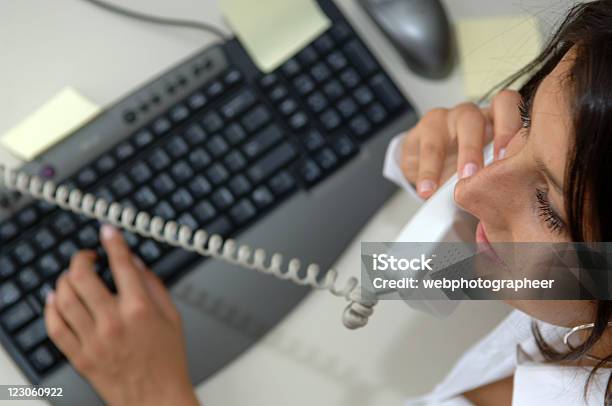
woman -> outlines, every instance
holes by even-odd
[[[437,109],[430,112],[399,142],[402,148],[398,158],[406,178],[416,185],[420,196],[427,199],[457,168],[461,178],[454,193],[457,203],[480,220],[478,239],[492,241],[548,242],[567,241],[612,241],[612,217],[605,212],[612,204],[612,188],[606,176],[612,172],[612,27],[612,0],[600,0],[575,7],[540,57],[519,74],[533,73],[519,94],[505,90],[495,97],[490,108],[482,110],[471,104],[462,104],[451,110]],[[163,285],[130,253],[119,232],[108,226],[102,227],[102,242],[108,254],[119,294],[112,296],[93,271],[94,255],[84,251],[74,257],[69,271],[58,280],[56,292],[48,296],[45,318],[49,335],[82,375],[87,378],[110,405],[197,404],[189,382],[179,315]],[[545,404],[553,399],[558,406],[579,399],[594,404],[605,404],[610,397],[608,361],[612,352],[611,329],[607,329],[611,307],[608,301],[527,301],[509,303],[520,310],[469,352],[434,393],[419,403],[497,405],[514,404]],[[530,318],[546,323],[534,332],[541,359],[529,373],[521,362],[514,362],[515,341],[506,339],[517,325]],[[553,326],[570,327],[590,323],[583,331],[584,344],[573,350],[557,351],[548,334]],[[489,135],[494,138],[497,161],[483,168],[482,149]],[[474,360],[494,365],[501,348],[512,362],[493,372],[483,370]],[[568,370],[573,377],[591,377],[588,387],[581,378],[562,388],[560,381]]]

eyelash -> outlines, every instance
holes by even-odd
[[[531,100],[529,99],[521,98],[520,103],[519,101],[518,108],[523,130],[524,129],[528,129],[531,125],[531,117],[530,113],[531,107]]]
[[[561,218],[555,211],[552,207],[549,201],[547,192],[541,189],[537,188],[536,191],[536,198],[538,205],[538,214],[543,220],[548,228],[553,232],[558,233],[562,231],[565,226],[564,222]]]

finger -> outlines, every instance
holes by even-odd
[[[459,109],[455,117],[455,125],[457,133],[458,152],[457,169],[459,178],[466,178],[473,175],[483,167],[483,151],[486,132],[487,121],[479,108],[473,105],[466,105]]]
[[[402,142],[401,151],[400,167],[406,179],[412,184],[416,184],[417,180],[419,164],[419,139],[418,134],[414,133],[414,131],[409,131],[405,136]]]
[[[78,297],[84,304],[95,319],[99,319],[113,302],[113,297],[95,271],[95,262],[96,256],[94,252],[88,251],[82,251],[73,256],[70,266],[68,279],[71,285]]]
[[[128,298],[145,296],[146,292],[142,275],[133,262],[132,255],[129,248],[120,232],[110,225],[104,224],[101,228],[101,242],[108,255],[109,263],[117,289],[120,294],[125,294]]]
[[[55,300],[58,311],[69,327],[73,330],[77,337],[81,343],[93,330],[94,324],[92,316],[78,297],[68,281],[67,275],[65,272],[58,280],[56,284],[56,293]]]
[[[438,187],[441,174],[446,156],[446,149],[448,137],[447,116],[447,110],[443,109],[435,109],[428,113],[423,118],[415,130],[419,132],[419,163],[417,181],[417,191],[421,197],[426,198],[430,197]]]
[[[509,142],[520,129],[522,125],[520,114],[518,108],[521,98],[519,92],[508,90],[503,90],[493,98],[492,106],[494,143],[494,151],[496,159],[502,159],[505,155],[505,149]]]
[[[45,327],[48,333],[49,337],[58,348],[63,353],[69,358],[73,357],[80,349],[80,343],[75,334],[66,323],[60,314],[55,304],[56,294],[53,292],[47,296],[44,312]]]
[[[178,312],[167,289],[156,275],[152,272],[145,269],[143,272],[146,285],[149,290],[150,296],[154,302],[168,320],[173,321],[177,321],[180,317]]]

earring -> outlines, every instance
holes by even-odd
[[[591,329],[594,327],[595,323],[590,323],[586,324],[580,325],[574,327],[565,334],[563,338],[563,343],[571,350],[576,349],[570,344],[569,340],[571,336],[578,332]],[[589,355],[590,354],[584,354],[584,357],[591,360],[599,362],[603,361],[601,358]],[[608,327],[612,327],[612,322],[608,322],[607,325]],[[612,362],[611,360],[607,362]]]

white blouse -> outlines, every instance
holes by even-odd
[[[499,380],[514,375],[512,406],[539,406],[592,405],[603,406],[607,381],[610,375],[610,368],[601,368],[592,380],[585,400],[584,389],[591,368],[566,366],[544,363],[536,344],[531,328],[533,319],[525,313],[515,310],[490,333],[469,349],[459,360],[444,379],[427,395],[417,398],[407,400],[406,406],[440,405],[447,406],[469,406],[473,404],[461,395],[465,392]],[[410,183],[404,178],[399,165],[401,154],[401,139],[403,135],[393,138],[387,151],[384,167],[384,176],[400,186],[417,199],[421,200]],[[546,342],[559,350],[563,350],[562,337],[569,329],[541,322],[537,323]]]

